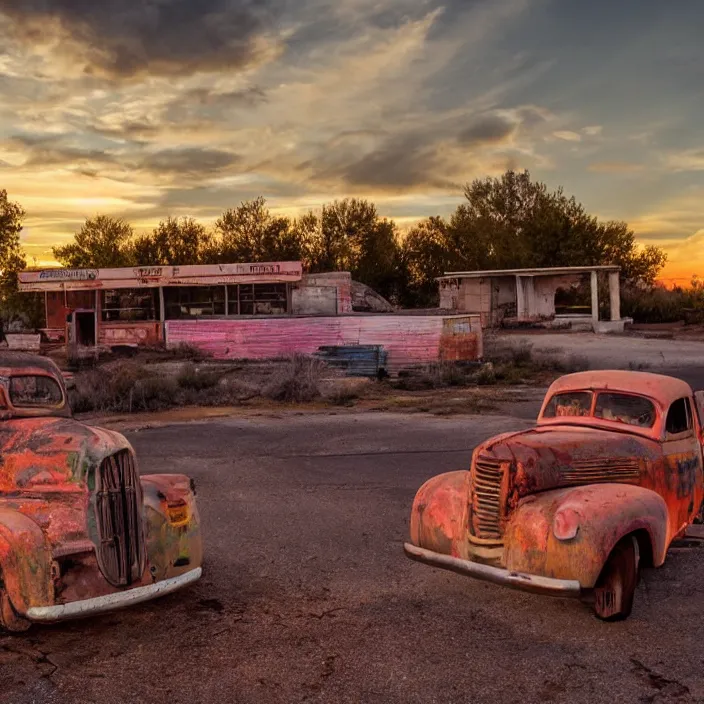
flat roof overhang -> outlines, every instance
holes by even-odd
[[[39,271],[24,271],[19,274],[19,292],[93,290],[97,289],[148,288],[179,286],[219,286],[231,284],[266,283],[284,283],[302,281],[302,262],[263,262],[230,264],[171,266],[155,266],[96,269],[46,269]]]
[[[446,272],[443,276],[435,278],[438,281],[462,278],[494,278],[510,276],[554,276],[574,274],[584,274],[594,272],[600,272],[611,273],[620,272],[620,267],[617,265],[594,265],[596,266],[572,267],[536,268],[494,270],[472,271]]]

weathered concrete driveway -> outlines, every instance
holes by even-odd
[[[25,636],[0,638],[0,702],[141,702],[177,704],[183,702],[367,702],[372,703],[521,702],[704,702],[704,611],[703,551],[672,553],[664,569],[645,573],[632,619],[622,624],[602,624],[581,604],[519,594],[412,563],[401,554],[411,500],[418,485],[435,473],[467,465],[472,446],[489,434],[526,424],[509,417],[447,418],[369,414],[220,420],[130,433],[145,471],[190,473],[197,481],[207,549],[206,575],[196,587],[153,603],[102,618],[33,630]]]

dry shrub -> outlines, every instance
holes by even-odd
[[[189,343],[180,343],[168,349],[169,355],[175,359],[189,360],[194,362],[203,361],[211,356],[203,350]]]
[[[126,412],[149,410],[157,410],[177,405],[179,401],[179,387],[174,379],[158,375],[150,371],[145,367],[133,362],[122,362],[76,374],[74,378],[74,387],[69,394],[72,407],[75,412],[99,411]]]
[[[198,369],[193,362],[187,362],[182,368],[177,377],[177,383],[182,388],[196,391],[200,391],[214,387],[218,384],[221,378],[220,374],[216,372]]]
[[[326,395],[325,398],[331,405],[340,406],[350,406],[354,405],[354,401],[360,397],[360,394],[358,390],[347,387],[344,387],[335,389]]]
[[[417,370],[409,371],[398,379],[394,384],[395,388],[410,391],[417,391],[466,386],[474,383],[471,367],[466,364],[444,361],[436,363],[429,364]]]
[[[151,375],[141,378],[136,382],[128,399],[128,411],[154,411],[169,408],[180,404],[179,389],[177,382],[171,377]]]
[[[299,354],[295,354],[282,366],[274,371],[262,391],[263,396],[273,400],[294,403],[303,403],[315,400],[321,396],[321,383],[323,371],[325,367],[323,362],[315,358]]]

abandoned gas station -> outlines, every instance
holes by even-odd
[[[350,292],[351,276],[343,273],[304,276],[300,262],[232,264],[95,269],[50,269],[20,273],[20,292],[44,292],[46,327],[41,330],[52,341],[71,342],[84,347],[123,344],[157,344],[164,340],[166,321],[187,319],[328,314],[335,315],[351,311]]]
[[[524,323],[543,323],[553,327],[569,327],[573,329],[588,329],[597,332],[622,332],[627,321],[620,316],[620,270],[618,266],[593,266],[470,271],[466,272],[448,272],[438,279],[440,290],[440,307],[445,310],[480,314],[483,327],[500,327],[511,322]],[[557,314],[556,309],[556,297],[559,291],[578,286],[589,276],[591,299],[589,313],[569,313]],[[609,299],[609,320],[600,320],[599,287],[599,276],[608,277]]]
[[[46,324],[40,331],[44,340],[64,344],[75,354],[119,347],[195,346],[216,359],[250,359],[275,358],[295,353],[316,354],[325,349],[351,349],[349,354],[358,354],[363,347],[370,354],[384,353],[385,367],[391,370],[439,360],[476,360],[482,358],[482,336],[479,315],[450,315],[437,311],[397,312],[384,301],[388,310],[373,312],[359,306],[361,300],[383,299],[363,285],[353,282],[349,272],[304,274],[301,261],[212,265],[166,266],[104,269],[48,269],[20,273],[19,291],[44,293]]]

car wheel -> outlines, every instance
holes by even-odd
[[[615,621],[627,619],[631,613],[639,574],[639,547],[635,536],[627,536],[618,543],[610,554],[594,589],[594,610],[597,617],[602,620],[609,621]]]
[[[15,610],[7,594],[4,590],[0,590],[0,626],[6,630],[12,632],[23,632],[28,630],[31,626],[31,622],[21,617]]]

